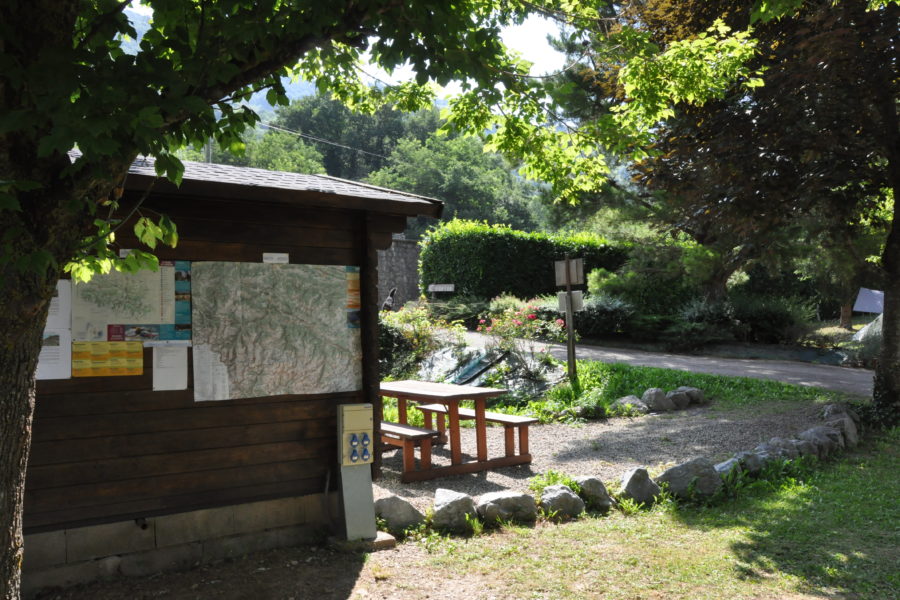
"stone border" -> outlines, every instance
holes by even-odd
[[[490,524],[499,521],[534,523],[541,509],[545,515],[560,519],[576,518],[589,508],[604,512],[624,499],[640,506],[650,506],[658,499],[664,488],[676,498],[682,500],[709,500],[722,490],[726,480],[740,476],[757,477],[768,464],[778,461],[789,461],[808,456],[823,459],[859,443],[860,418],[848,405],[842,404],[826,404],[822,411],[823,424],[810,428],[791,439],[775,437],[750,451],[739,452],[727,460],[716,464],[702,456],[669,468],[654,479],[644,467],[634,468],[622,477],[620,494],[613,498],[599,478],[586,476],[576,478],[581,493],[576,494],[566,485],[551,485],[543,489],[539,503],[532,495],[508,490],[484,494],[476,499],[466,494],[440,488],[436,490],[430,523],[434,529],[450,533],[468,533],[472,531],[474,518]],[[391,532],[399,533],[428,524],[428,518],[406,500],[395,494],[375,501],[376,514]],[[689,390],[699,394],[700,403],[704,402],[703,392],[695,388],[681,388],[667,394],[657,387],[643,393],[654,404],[668,399],[675,408],[684,403],[684,398],[677,403],[672,397],[679,394],[691,399]],[[650,408],[634,395],[616,400],[634,409],[636,401]]]

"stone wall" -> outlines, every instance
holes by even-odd
[[[397,287],[393,309],[395,310],[403,306],[406,302],[417,299],[419,295],[418,284],[418,269],[419,249],[417,240],[408,240],[401,237],[395,236],[391,247],[378,253],[378,270],[379,274],[378,289],[379,307],[389,293],[392,288]]]
[[[338,493],[322,494],[265,501],[75,528],[26,535],[23,569],[23,596],[28,598],[45,588],[71,586],[115,575],[146,575],[168,570],[179,570],[266,549],[314,543],[320,540],[330,516],[338,514]]]

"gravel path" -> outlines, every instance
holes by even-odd
[[[638,350],[600,347],[576,344],[576,354],[579,359],[665,368],[701,373],[769,379],[800,385],[815,387],[864,396],[871,396],[873,388],[873,370],[843,367],[782,360],[738,359],[650,352]],[[489,337],[473,332],[466,332],[466,344],[481,348]],[[540,344],[549,347],[551,354],[558,359],[566,360],[566,346],[559,344]]]
[[[529,478],[552,469],[572,475],[594,475],[605,481],[617,480],[629,469],[640,466],[649,467],[686,460],[699,456],[722,459],[735,452],[750,449],[774,436],[793,436],[816,422],[819,406],[769,405],[763,412],[746,409],[724,412],[712,406],[697,407],[683,411],[632,418],[618,418],[578,425],[555,424],[531,426],[529,444],[534,463],[474,474],[448,477],[429,481],[405,484],[400,483],[401,459],[399,451],[384,454],[382,479],[375,483],[375,498],[393,494],[406,498],[421,510],[431,507],[435,489],[442,487],[476,496],[484,493],[506,489],[527,491]],[[488,430],[488,456],[503,456],[503,428],[493,427]],[[474,429],[465,427],[461,432],[463,451],[475,448]],[[439,448],[434,451],[434,464],[449,464],[449,449]]]

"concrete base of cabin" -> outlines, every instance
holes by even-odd
[[[68,529],[26,535],[22,582],[23,597],[28,598],[45,589],[71,586],[120,575],[132,576],[147,575],[163,571],[188,569],[198,565],[235,557],[257,551],[319,542],[329,521],[337,522],[339,515],[339,495],[332,493],[265,501]]]

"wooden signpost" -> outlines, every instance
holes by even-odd
[[[584,276],[583,259],[571,259],[566,255],[564,261],[555,261],[556,279],[556,286],[565,286],[565,305],[567,336],[567,353],[568,375],[573,385],[577,385],[577,377],[575,343],[574,316],[575,310],[582,307],[576,307],[572,285],[584,285]]]

